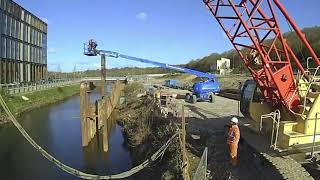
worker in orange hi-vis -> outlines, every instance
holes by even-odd
[[[227,142],[229,146],[230,152],[230,158],[231,156],[230,162],[232,166],[236,166],[237,164],[237,159],[238,143],[240,139],[240,131],[238,125],[238,119],[235,117],[233,117],[230,122],[228,133],[228,138]]]

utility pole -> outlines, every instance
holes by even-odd
[[[186,150],[186,125],[185,116],[184,105],[182,104],[181,112],[182,124],[182,134],[181,143],[182,159],[182,163],[183,179],[186,180],[190,180],[189,171],[189,167],[187,155]]]
[[[104,96],[105,92],[105,88],[106,74],[106,58],[105,54],[101,54],[101,76],[100,87],[101,85],[100,89],[101,87],[100,92],[101,96]]]
[[[76,63],[74,66],[73,73],[74,79],[76,79]]]
[[[59,79],[62,79],[62,72],[60,64],[58,64],[57,69],[57,70],[59,74],[59,77],[58,75]]]

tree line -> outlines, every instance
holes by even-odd
[[[180,65],[176,65],[178,66],[185,67],[205,72],[213,72],[211,67],[221,58],[227,58],[231,60],[231,67],[234,73],[244,73],[248,72],[246,67],[236,51],[234,49],[219,53],[213,53],[205,57],[199,59],[193,60],[186,64]],[[174,72],[167,69],[156,67],[141,68],[139,67],[127,67],[123,68],[113,68],[107,70],[107,76],[124,76],[131,75],[154,74],[158,74],[169,73]],[[284,37],[287,41],[289,45],[295,53],[299,60],[305,63],[307,58],[310,56],[307,51],[306,47],[302,45],[295,32],[288,32],[284,33]],[[316,26],[312,27],[301,29],[318,56],[320,57],[320,26]],[[80,73],[72,73],[76,76],[88,76],[86,77],[100,76],[100,70],[90,70],[84,71]],[[267,40],[266,43],[270,43],[270,39],[269,42]]]
[[[210,55],[199,59],[193,60],[191,60],[187,65],[186,63],[186,67],[193,69],[195,69],[201,71],[208,72],[212,71],[211,66],[212,68],[212,65],[216,64],[216,61],[221,59],[221,57],[230,59],[231,63],[231,68],[235,70],[232,70],[237,73],[240,72],[244,72],[248,71],[242,60],[239,56],[236,50],[231,50],[221,53],[213,53]],[[284,37],[287,41],[289,45],[292,49],[295,54],[296,54],[297,58],[301,60],[302,61],[304,65],[306,63],[306,59],[310,56],[307,51],[306,47],[303,46],[300,41],[295,32],[286,32],[288,33],[284,33]],[[307,39],[315,51],[319,58],[320,56],[320,27],[316,26],[315,27],[311,27],[302,29],[303,33],[305,34]]]

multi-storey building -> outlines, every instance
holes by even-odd
[[[0,0],[0,84],[5,84],[19,82],[17,83],[26,82],[35,82],[45,78],[47,73],[47,24],[39,18],[32,14],[16,3],[11,0]]]

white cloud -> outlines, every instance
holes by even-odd
[[[136,17],[138,20],[145,21],[149,18],[148,17],[147,13],[143,12],[141,12],[137,14]]]
[[[48,53],[49,53],[53,54],[57,52],[55,48],[53,47],[52,47],[48,49]]]

